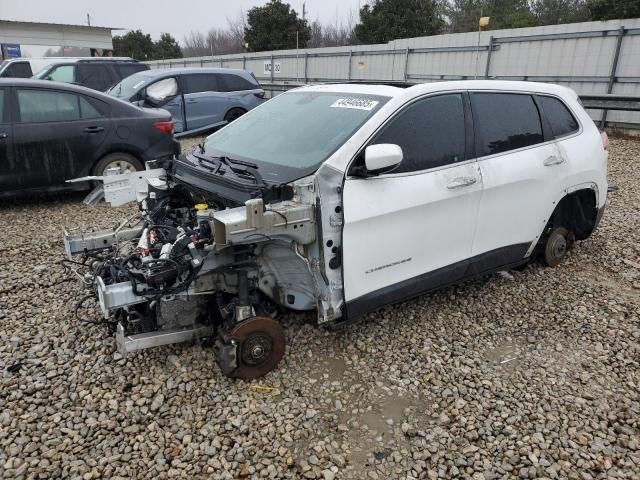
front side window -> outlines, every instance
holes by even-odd
[[[539,112],[532,96],[527,94],[495,93],[472,93],[471,97],[476,137],[477,153],[479,157],[508,151],[544,142]]]
[[[62,65],[53,68],[46,76],[47,79],[54,81],[62,82],[67,83],[74,83],[74,65]]]
[[[213,91],[217,91],[218,87],[217,88],[216,76],[213,74],[188,74],[181,77],[183,88],[185,94]]]
[[[422,99],[412,104],[390,121],[370,144],[390,143],[399,145],[403,152],[403,159],[399,167],[393,173],[420,171],[461,161],[465,159],[465,130],[463,98],[461,94],[448,94]]]
[[[167,99],[169,97],[174,96],[178,94],[178,84],[176,78],[170,77],[158,81],[148,86],[146,90],[147,96],[155,100],[160,101]]]
[[[538,96],[540,103],[551,128],[553,134],[555,138],[567,135],[574,132],[578,131],[579,125],[576,119],[562,101],[555,97],[543,96]]]
[[[20,117],[20,123],[50,122],[79,120],[81,117],[79,100],[77,95],[64,92],[60,92],[51,90],[45,90],[19,89],[17,92]]]
[[[223,155],[235,159],[253,162],[259,167],[259,172],[266,181],[289,182],[314,172],[322,163],[351,137],[366,121],[388,101],[389,97],[364,94],[306,91],[298,92],[294,91],[277,96],[208,137],[205,146],[205,154],[217,156]]]

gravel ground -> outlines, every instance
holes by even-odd
[[[99,326],[80,324],[72,316],[77,287],[55,263],[62,255],[61,231],[67,225],[112,225],[131,209],[86,208],[78,195],[0,204],[0,227],[4,237],[0,249],[0,476],[7,478],[317,478],[321,479],[506,478],[640,478],[640,142],[612,140],[609,177],[616,188],[601,226],[591,239],[578,244],[564,264],[554,270],[533,264],[522,271],[488,277],[382,310],[336,334],[315,326],[313,315],[291,315],[284,319],[288,339],[287,354],[278,369],[257,382],[234,381],[221,376],[210,350],[188,344],[138,352],[124,360],[114,360],[112,341]]]

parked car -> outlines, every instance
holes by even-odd
[[[127,57],[89,57],[85,58],[63,59],[51,63],[46,67],[34,75],[34,79],[49,80],[80,85],[103,92],[123,79],[138,72],[149,70],[149,66]]]
[[[142,170],[145,161],[169,159],[179,152],[179,145],[172,135],[173,126],[169,112],[158,109],[143,109],[90,89],[67,84],[26,79],[0,79],[0,196],[8,196],[27,191],[48,191],[88,186],[64,184],[66,180],[89,175],[104,175],[109,168],[118,166],[124,171]]]
[[[175,127],[176,136],[194,135],[229,123],[263,102],[265,92],[252,74],[244,70],[216,68],[181,68],[179,69],[160,69],[137,73],[123,80],[108,91],[110,95],[130,101],[142,106],[161,107],[171,112]]]
[[[61,59],[54,57],[43,57],[41,58],[15,58],[3,60],[0,64],[0,78],[30,78],[37,72]]]
[[[128,232],[132,250],[111,249],[113,230],[65,238],[68,253],[87,253],[87,244],[95,245],[100,260],[82,278],[93,278],[104,317],[117,323],[116,343],[123,354],[147,347],[218,335],[215,352],[225,375],[253,379],[275,368],[285,349],[284,330],[271,315],[276,305],[300,311],[316,310],[319,324],[334,324],[361,317],[369,311],[472,277],[525,264],[540,254],[550,267],[559,264],[574,241],[586,239],[596,229],[605,207],[607,192],[607,140],[581,106],[575,91],[557,85],[500,81],[463,81],[425,84],[405,89],[378,85],[323,85],[306,87],[284,93],[208,137],[202,148],[178,159],[166,170],[140,172],[157,182],[141,206],[145,224]],[[123,185],[118,178],[116,198],[122,198]],[[111,198],[105,182],[105,198]]]

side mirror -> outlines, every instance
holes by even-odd
[[[373,174],[377,174],[387,172],[398,166],[401,162],[403,158],[403,153],[401,147],[395,144],[377,144],[368,146],[365,150],[365,165],[368,173]]]

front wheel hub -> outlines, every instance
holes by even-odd
[[[222,370],[224,374],[231,377],[245,379],[252,379],[261,377],[275,368],[284,355],[285,347],[285,337],[283,328],[277,320],[267,317],[252,317],[238,323],[224,335],[225,344],[235,344],[235,362],[236,368],[230,371],[228,363]]]

